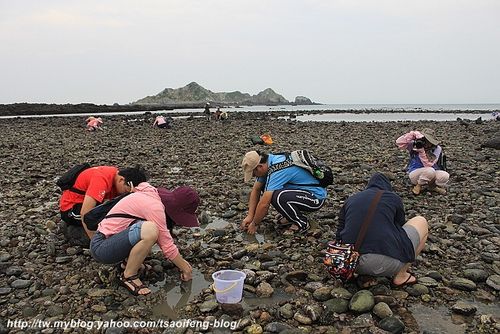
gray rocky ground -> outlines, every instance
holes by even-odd
[[[56,178],[74,164],[85,161],[122,166],[141,164],[150,172],[152,184],[171,188],[184,184],[194,186],[201,195],[200,217],[204,223],[221,220],[229,223],[215,229],[178,230],[178,244],[182,252],[209,282],[211,273],[223,268],[235,268],[247,272],[244,300],[255,302],[221,306],[215,302],[213,291],[207,286],[176,313],[181,318],[208,320],[241,320],[236,330],[245,333],[366,333],[406,332],[446,333],[422,318],[433,310],[444,307],[451,325],[463,332],[491,333],[499,330],[500,249],[499,204],[499,150],[480,146],[499,135],[500,122],[439,122],[347,123],[298,123],[275,119],[262,114],[233,117],[228,123],[209,122],[200,118],[175,120],[173,128],[168,130],[152,128],[152,116],[123,116],[105,117],[103,130],[93,133],[84,130],[84,117],[0,119],[0,185],[0,333],[6,333],[9,320],[151,320],[166,317],[154,313],[155,306],[167,302],[167,290],[160,288],[148,297],[133,297],[123,288],[117,286],[115,269],[94,262],[84,248],[71,245],[65,240],[58,212],[59,191],[55,185]],[[429,243],[413,268],[420,284],[400,289],[392,288],[387,279],[363,279],[344,285],[329,278],[321,262],[326,242],[333,238],[338,210],[348,196],[362,189],[371,174],[380,170],[391,175],[395,189],[403,197],[408,218],[420,213],[430,221]],[[275,143],[259,149],[278,152],[306,147],[329,163],[335,171],[335,184],[329,188],[329,199],[321,211],[312,215],[314,226],[307,236],[285,236],[274,229],[272,213],[259,231],[260,239],[248,238],[236,228],[245,215],[246,199],[251,186],[243,184],[240,163],[243,154],[253,148],[249,136],[270,132]],[[395,147],[394,140],[407,131],[424,127],[434,127],[448,156],[451,179],[449,193],[444,196],[426,192],[417,197],[411,194],[405,172],[406,154]],[[155,268],[145,280],[152,285],[165,279],[176,281],[178,275],[169,263],[156,254],[149,261]],[[192,333],[198,330],[192,329],[165,329],[166,333]],[[62,329],[44,328],[43,333],[60,333]],[[148,328],[139,333],[160,332],[164,329]],[[105,330],[109,333],[127,332],[117,328]],[[24,332],[28,330],[10,328],[11,332]],[[218,329],[208,329],[215,333],[225,332]],[[84,332],[81,328],[66,331]]]

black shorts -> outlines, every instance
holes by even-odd
[[[72,209],[66,211],[62,211],[60,212],[62,220],[68,224],[69,225],[82,226],[81,216],[80,211],[81,213],[82,203],[79,203],[74,205]]]

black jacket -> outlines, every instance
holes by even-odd
[[[339,214],[339,224],[336,235],[337,240],[341,240],[345,243],[355,243],[371,202],[378,190],[384,190],[384,191],[376,209],[372,220],[360,249],[361,254],[373,253],[385,255],[399,260],[404,263],[414,262],[415,255],[412,243],[402,227],[406,223],[403,203],[400,197],[392,191],[392,186],[386,176],[380,173],[376,173],[371,178],[365,190],[351,196],[346,201]]]

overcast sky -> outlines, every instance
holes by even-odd
[[[290,101],[300,94],[320,103],[500,103],[500,0],[494,0],[279,0],[144,0],[18,1],[0,0],[0,103],[33,102],[56,103],[76,103],[87,102],[101,104],[128,103],[148,95],[155,95],[166,87],[179,88],[193,81],[215,92],[239,91],[254,94],[270,87]]]

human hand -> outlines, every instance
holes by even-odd
[[[180,277],[182,281],[190,281],[192,278],[192,266],[186,261],[182,269],[181,267],[181,272]]]
[[[246,231],[251,223],[252,223],[253,217],[247,216],[242,222],[240,225],[240,229],[244,231],[245,229]]]

